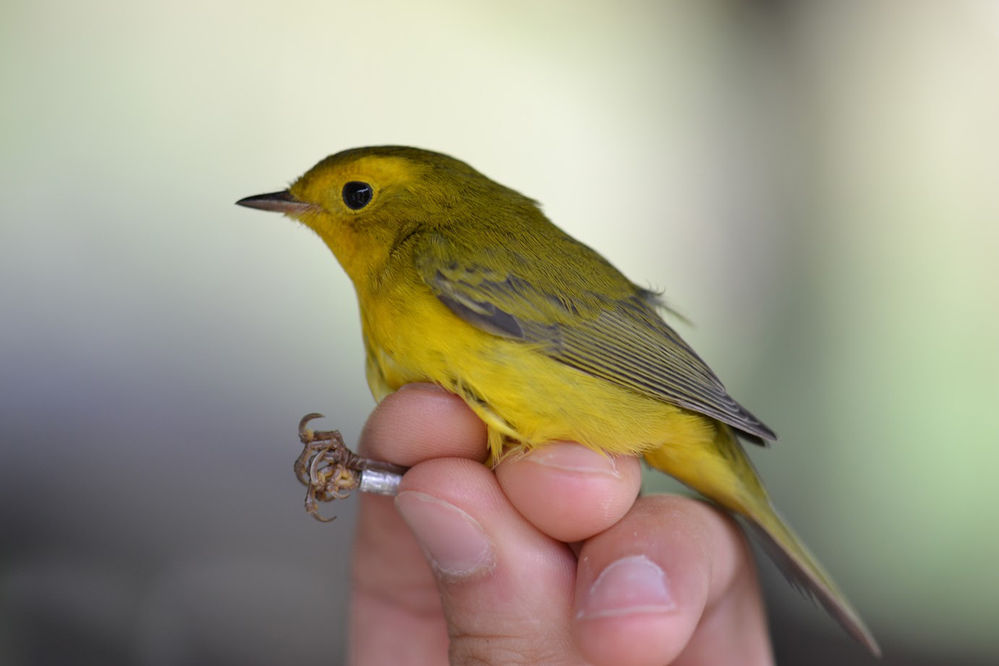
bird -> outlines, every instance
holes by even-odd
[[[311,228],[330,249],[354,285],[360,310],[368,386],[378,401],[409,382],[432,382],[461,397],[486,425],[491,464],[553,441],[574,441],[604,453],[642,456],[649,466],[670,475],[743,521],[792,584],[814,599],[873,655],[881,655],[875,638],[835,583],[777,512],[739,439],[759,445],[777,439],[771,429],[731,397],[714,372],[662,317],[671,312],[659,294],[632,282],[597,252],[566,233],[547,218],[536,201],[494,181],[462,161],[441,153],[404,146],[376,146],[343,150],[320,161],[285,190],[242,198],[237,205],[282,213]]]

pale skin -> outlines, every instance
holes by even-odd
[[[773,663],[763,603],[755,571],[745,540],[732,521],[701,501],[663,495],[639,497],[640,470],[637,458],[607,457],[573,443],[554,443],[491,470],[481,463],[486,457],[486,428],[462,400],[433,386],[415,383],[383,399],[368,420],[361,438],[360,454],[410,467],[396,498],[361,495],[354,555],[350,634],[350,664],[506,664],[685,665],[702,664],[759,666]]]

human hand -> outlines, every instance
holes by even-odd
[[[395,498],[361,494],[354,554],[350,638],[350,664],[519,663],[544,664],[769,664],[773,662],[760,590],[745,540],[732,521],[702,502],[676,496],[659,495],[637,498],[641,472],[636,458],[603,456],[577,444],[553,443],[490,470],[479,462],[485,458],[486,427],[460,399],[432,385],[410,385],[383,400],[372,414],[361,437],[361,455],[410,467]]]

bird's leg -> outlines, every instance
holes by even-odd
[[[395,495],[406,468],[361,457],[347,448],[338,430],[314,431],[308,427],[308,422],[324,415],[310,412],[300,420],[298,430],[303,449],[294,464],[295,475],[307,489],[305,501],[306,511],[316,519],[323,522],[333,521],[335,517],[325,518],[319,512],[319,503],[347,498],[353,490],[389,495]]]

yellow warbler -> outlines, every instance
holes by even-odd
[[[360,306],[369,386],[377,401],[409,382],[433,382],[460,396],[487,425],[492,463],[512,449],[529,449],[553,440],[574,441],[609,453],[642,455],[648,464],[672,476],[747,521],[785,573],[819,601],[853,636],[876,654],[880,651],[868,629],[823,569],[774,510],[757,475],[736,437],[758,443],[776,438],[772,431],[730,397],[713,372],[656,312],[662,306],[657,295],[632,283],[605,259],[552,224],[532,200],[489,179],[461,161],[442,154],[406,147],[374,147],[346,150],[322,160],[286,190],[241,199],[239,205],[284,213],[313,229],[330,248],[354,284]]]

